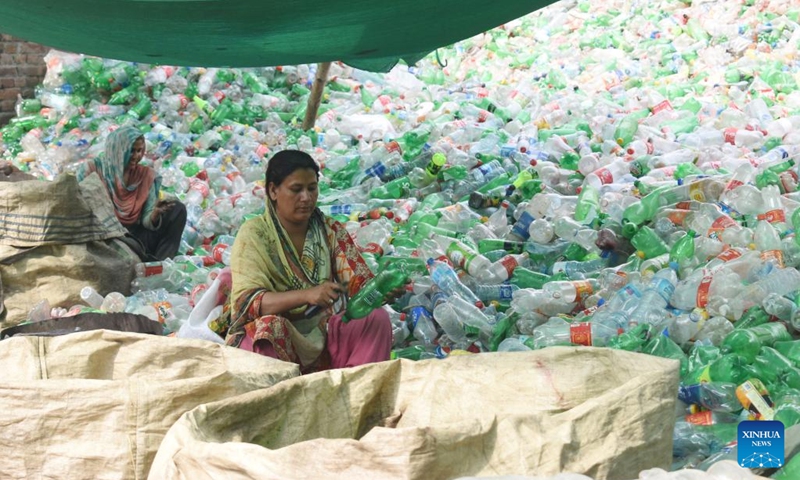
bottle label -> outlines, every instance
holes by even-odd
[[[591,323],[587,322],[581,322],[579,323],[574,323],[570,325],[570,342],[577,345],[592,346],[592,342]]]
[[[730,191],[740,186],[744,185],[744,183],[738,180],[732,179],[726,186],[725,191]]]
[[[695,405],[700,403],[700,399],[701,385],[696,383],[695,385],[679,386],[678,399],[683,402],[690,405]]]
[[[386,150],[389,152],[393,152],[402,153],[401,147],[397,141],[391,141],[385,145]]]
[[[161,302],[157,302],[151,305],[155,308],[158,315],[158,319],[159,323],[164,324],[166,319],[167,318],[172,307],[171,303],[167,301],[163,301]]]
[[[600,180],[602,185],[611,184],[614,180],[613,175],[609,169],[604,167],[594,172],[595,174]]]
[[[714,423],[712,413],[709,409],[705,411],[703,411],[687,415],[684,419],[689,423],[691,423],[696,425],[705,426],[713,425]]]
[[[215,245],[212,251],[212,256],[217,263],[222,263],[223,261],[222,256],[225,250],[227,250],[229,246],[226,244],[220,243]]]
[[[760,256],[762,260],[767,261],[773,260],[780,268],[784,268],[783,252],[780,250],[769,250],[762,252],[761,256]]]
[[[509,278],[513,273],[513,271],[517,268],[518,264],[515,258],[511,256],[505,256],[498,262],[503,266],[507,273]]]
[[[703,188],[702,182],[695,182],[689,185],[689,195],[690,199],[695,201],[702,202],[706,202],[706,197],[704,193]]]
[[[143,276],[147,277],[155,275],[159,275],[163,273],[164,268],[162,262],[149,262],[144,264],[144,274]]]
[[[696,300],[697,306],[703,308],[708,304],[709,290],[713,279],[713,275],[705,275],[702,279],[698,288]]]
[[[729,127],[724,130],[724,141],[730,144],[735,145],[735,141],[737,130],[737,129],[733,127]]]
[[[786,223],[785,213],[783,209],[775,209],[759,215],[757,217],[758,220],[765,220],[772,224],[779,223]]]
[[[675,209],[686,210],[691,210],[691,202],[689,201],[684,201],[680,202],[675,205]]]
[[[478,115],[477,119],[478,123],[482,123],[486,122],[489,118],[491,114],[487,110],[481,109],[480,109],[478,113]]]
[[[720,235],[725,229],[736,225],[736,221],[730,217],[726,215],[722,215],[715,220],[710,227],[707,232],[707,237],[714,239],[718,239]]]
[[[660,278],[655,286],[655,289],[660,296],[668,302],[672,296],[675,290],[675,286],[666,279]]]
[[[768,392],[761,382],[757,380],[748,380],[739,386],[736,390],[736,396],[744,408],[747,409],[752,420],[772,420],[774,417],[774,405],[769,396]]]
[[[719,254],[716,258],[723,262],[728,262],[737,258],[741,257],[742,254],[738,251],[732,248],[728,248]]]
[[[686,217],[690,211],[688,210],[674,210],[669,213],[667,217],[674,225],[679,226],[683,225]]]
[[[372,289],[364,293],[362,297],[362,305],[372,306],[380,303],[383,297],[383,293],[377,288],[372,288]]]
[[[576,291],[574,302],[581,302],[587,297],[593,293],[593,289],[591,283],[588,281],[577,281],[573,283]]]
[[[513,296],[513,289],[511,285],[500,285],[499,287],[498,298],[501,300],[511,300]]]
[[[697,379],[698,383],[707,383],[711,382],[710,371],[710,366],[705,366],[707,367],[704,367],[700,374],[699,374]]]
[[[197,190],[201,194],[204,199],[209,195],[209,187],[207,183],[198,179],[194,178],[190,180],[191,184],[190,185],[190,189]]]
[[[652,108],[652,112],[653,114],[657,114],[663,111],[671,111],[674,109],[669,101],[665,99],[661,102],[660,102],[653,107]]]
[[[530,237],[529,228],[534,219],[532,215],[528,212],[524,212],[517,221],[512,229],[512,232],[519,237],[526,240]]]
[[[383,256],[385,250],[378,244],[373,242],[368,244],[360,250],[363,252],[376,255]]]

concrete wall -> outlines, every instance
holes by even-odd
[[[23,41],[4,34],[0,38],[0,126],[5,125],[9,119],[16,115],[14,109],[18,94],[25,98],[32,98],[34,94],[34,87],[42,81],[46,72],[46,66],[43,60],[44,55],[48,52],[50,48],[37,44]]]

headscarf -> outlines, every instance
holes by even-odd
[[[95,158],[92,163],[88,165],[89,169],[97,172],[105,184],[114,205],[117,217],[122,225],[129,226],[138,222],[155,182],[155,170],[138,164],[130,168],[127,186],[124,181],[124,173],[130,162],[132,145],[143,135],[140,130],[130,126],[123,126],[110,133],[106,139],[104,156]]]

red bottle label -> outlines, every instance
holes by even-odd
[[[736,221],[726,215],[723,215],[716,219],[712,224],[709,229],[707,233],[707,237],[716,239],[726,228],[736,225]]]
[[[507,272],[509,277],[512,277],[513,271],[517,268],[518,264],[514,257],[507,256],[500,259],[500,264],[504,267]]]
[[[664,100],[653,107],[652,108],[652,114],[656,114],[662,111],[670,111],[674,110],[669,100]]]
[[[361,248],[362,252],[368,253],[375,254],[382,256],[384,252],[383,248],[378,244],[376,243],[368,243],[365,247]]]
[[[594,173],[600,180],[602,185],[613,183],[613,175],[608,168],[601,168]]]
[[[163,264],[160,262],[153,262],[151,263],[146,263],[145,266],[144,275],[145,277],[162,274],[163,272]]]
[[[731,180],[726,186],[725,190],[728,191],[732,190],[738,187],[743,185],[744,183],[738,180]]]
[[[697,306],[703,308],[708,304],[709,291],[713,278],[710,274],[703,277],[698,288],[698,291],[696,299]]]
[[[716,258],[724,262],[727,262],[737,258],[741,257],[742,254],[738,251],[732,248],[728,248],[717,256]]]
[[[712,411],[708,410],[687,415],[685,419],[689,423],[693,423],[691,424],[706,426],[714,424],[713,420]]]
[[[735,139],[737,131],[737,129],[733,127],[729,127],[731,128],[726,128],[724,131],[724,138],[726,142],[730,144],[735,145]]]
[[[385,147],[388,152],[396,152],[401,153],[401,148],[398,142],[396,141],[392,141],[388,143],[387,143]]]
[[[765,261],[774,260],[777,265],[782,268],[784,267],[783,254],[782,250],[768,250],[770,251],[765,251],[761,254],[760,258]]]
[[[223,263],[222,256],[224,252],[228,247],[228,245],[220,243],[215,245],[212,251],[212,256],[214,260],[218,263]]]
[[[762,214],[757,216],[758,220],[765,220],[772,224],[777,223],[785,223],[786,219],[783,209],[775,209]]]
[[[592,341],[591,324],[588,322],[583,322],[579,323],[574,323],[570,325],[570,342],[574,344],[588,346],[592,346]]]
[[[591,283],[588,281],[577,281],[573,283],[576,291],[574,302],[580,302],[587,297],[593,293],[593,289]]]
[[[683,226],[685,219],[689,212],[689,210],[677,210],[669,213],[667,217],[674,225],[679,226]]]

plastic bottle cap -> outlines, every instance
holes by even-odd
[[[405,321],[407,316],[406,313],[401,313],[399,317],[400,321]]]
[[[536,166],[537,164],[537,160],[533,159],[531,159],[529,163],[531,167],[532,166]]]
[[[482,301],[478,301],[474,304],[480,309],[483,309],[484,307],[484,305]]]

